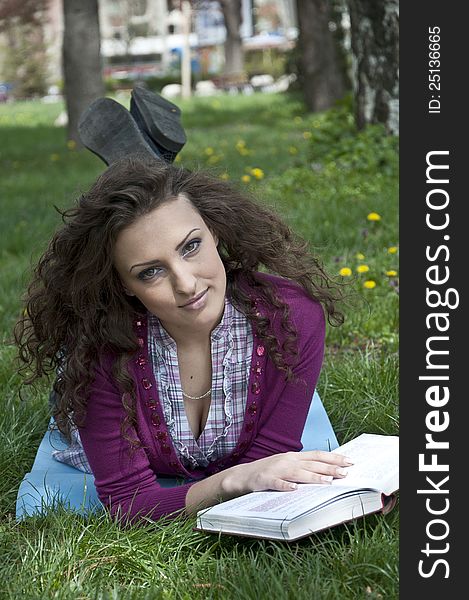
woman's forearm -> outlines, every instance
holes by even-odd
[[[240,465],[236,465],[200,481],[191,486],[187,493],[185,503],[185,509],[187,514],[195,514],[199,510],[212,506],[226,500],[240,496],[250,491],[247,485],[243,482],[246,469],[250,466],[244,464]]]

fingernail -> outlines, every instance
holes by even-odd
[[[354,464],[353,461],[351,461],[347,456],[346,458],[345,456],[344,461],[345,464],[350,466]]]
[[[321,476],[321,481],[326,482],[331,482],[333,479],[333,477],[331,476]]]
[[[290,489],[294,490],[298,489],[298,485],[295,483],[290,483],[290,486],[289,484]]]
[[[347,469],[339,467],[339,468],[336,469],[336,473],[339,475],[344,476],[346,476],[348,473]]]

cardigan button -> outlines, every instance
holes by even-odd
[[[143,378],[142,380],[142,384],[145,390],[149,390],[152,386],[152,384],[150,380],[146,378]]]
[[[161,420],[158,414],[157,413],[153,413],[151,416],[151,421],[153,425],[153,426],[158,427],[161,425]]]
[[[149,398],[146,404],[152,410],[156,410],[158,405],[156,401],[152,398]]]
[[[259,356],[263,356],[265,352],[265,347],[263,345],[259,345],[256,349],[256,354]]]
[[[259,382],[256,381],[252,383],[251,388],[252,394],[253,392],[256,396],[257,395],[259,394],[261,390]]]
[[[144,346],[144,339],[142,337],[138,337],[137,340],[139,346],[142,347]]]
[[[166,440],[167,437],[167,433],[164,431],[160,431],[155,434],[155,435],[157,439],[161,441]]]
[[[257,404],[254,402],[249,406],[248,411],[251,415],[254,415],[257,411]]]
[[[138,366],[143,367],[147,364],[147,359],[143,356],[139,356],[137,360],[137,362]]]

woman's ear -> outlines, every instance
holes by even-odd
[[[121,282],[123,289],[125,294],[129,296],[134,296],[136,295],[132,292]]]

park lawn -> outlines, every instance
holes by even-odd
[[[204,534],[193,531],[194,519],[120,529],[104,513],[84,519],[63,510],[17,524],[14,519],[16,490],[24,474],[30,469],[38,443],[47,427],[47,381],[34,390],[22,388],[15,370],[11,331],[21,307],[21,295],[29,278],[30,265],[40,254],[61,217],[53,207],[66,208],[89,185],[105,165],[88,151],[79,151],[66,140],[64,129],[53,125],[63,105],[28,102],[0,106],[0,171],[2,175],[2,210],[0,214],[0,329],[2,337],[0,364],[0,465],[3,475],[0,485],[0,572],[3,585],[0,597],[53,598],[286,598],[398,598],[398,508],[384,517],[376,514],[290,544]],[[259,94],[248,96],[225,96],[179,101],[188,140],[179,161],[190,168],[203,167],[242,186],[276,209],[312,246],[333,276],[347,283],[348,297],[344,326],[327,330],[325,364],[317,387],[341,443],[362,432],[398,434],[398,179],[397,140],[386,137],[378,126],[356,134],[348,100],[325,114],[307,114],[299,96]]]

